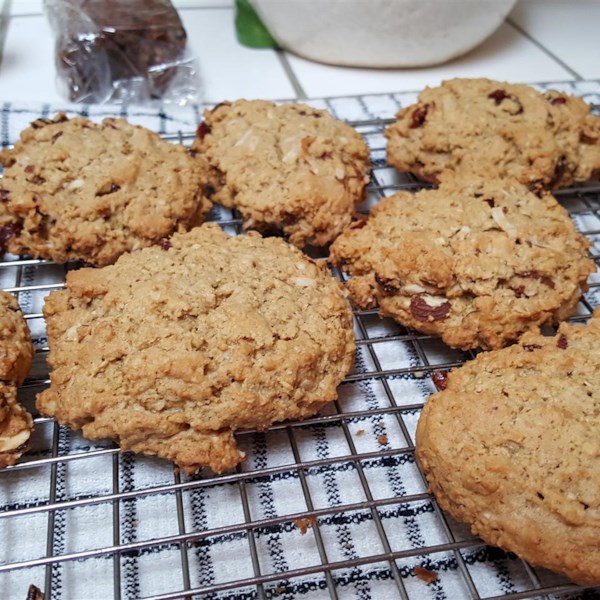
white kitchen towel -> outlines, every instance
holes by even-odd
[[[193,477],[181,476],[167,461],[119,453],[111,442],[93,443],[48,419],[37,419],[32,448],[15,467],[0,472],[0,599],[25,600],[28,586],[33,583],[54,600],[88,600],[154,598],[330,598],[372,600],[400,598],[448,600],[521,594],[525,597],[541,597],[536,588],[549,591],[547,597],[593,598],[594,592],[583,593],[567,581],[540,568],[534,572],[525,563],[472,537],[467,528],[442,515],[428,495],[413,455],[414,432],[420,408],[433,389],[430,371],[450,368],[472,357],[368,312],[355,313],[358,347],[354,371],[340,387],[340,398],[318,416],[303,423],[278,424],[269,431],[240,433],[237,440],[249,457],[239,470],[216,477],[205,471]],[[119,114],[175,140],[190,143],[204,107],[168,108],[116,108],[101,106],[0,105],[0,145],[10,146],[30,121],[63,111],[96,119]],[[309,100],[312,105],[329,109],[336,117],[355,123],[370,144],[376,178],[364,210],[382,195],[416,183],[386,166],[382,121],[391,119],[399,108],[415,100],[416,94],[393,94]],[[45,263],[22,264],[6,262],[0,270],[0,284],[6,289],[17,290],[39,351],[31,378],[20,393],[30,408],[36,394],[46,385],[45,348],[47,342],[41,311],[44,295],[63,284],[66,267]],[[596,243],[600,222],[584,193],[566,193],[559,196],[572,211],[578,227]],[[585,97],[591,103],[600,105],[600,84],[594,81],[551,85]],[[597,287],[592,287],[579,311],[583,317],[600,301]],[[230,212],[215,208],[210,218],[219,222],[231,218]],[[436,581],[424,580],[432,572]]]

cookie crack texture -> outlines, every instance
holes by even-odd
[[[60,114],[54,119],[24,130],[14,148],[0,153],[0,161],[5,167],[2,183],[3,201],[0,205],[0,227],[16,222],[18,230],[6,236],[9,252],[51,259],[60,262],[77,259],[100,266],[114,262],[120,254],[157,243],[174,232],[200,223],[212,205],[201,193],[201,181],[195,162],[183,146],[166,142],[156,134],[139,126],[130,125],[124,119],[106,119],[100,124],[81,118],[68,119]]]
[[[390,316],[405,325],[428,334],[439,335],[450,346],[464,349],[481,348],[488,349],[499,348],[517,339],[525,332],[547,323],[557,323],[572,314],[582,293],[587,287],[587,277],[597,269],[587,254],[589,243],[575,228],[568,214],[549,193],[534,194],[518,182],[492,182],[473,177],[467,180],[447,180],[436,190],[424,190],[414,194],[402,192],[382,200],[371,212],[366,224],[348,229],[330,247],[330,260],[352,276],[348,283],[350,294],[360,309],[379,307],[381,316]]]
[[[525,184],[534,184],[554,189],[594,177],[600,168],[600,118],[593,115],[583,99],[554,91],[541,93],[526,85],[518,85],[484,79],[453,79],[442,83],[439,88],[427,88],[420,94],[417,104],[402,109],[397,115],[397,121],[386,129],[388,161],[400,170],[411,172],[426,181],[437,182],[449,177],[474,174],[486,177],[513,178]]]
[[[14,464],[27,448],[29,439],[33,428],[33,420],[30,414],[17,402],[17,386],[22,383],[30,370],[34,353],[34,349],[26,322],[22,315],[16,299],[9,293],[0,290],[0,468]]]
[[[568,576],[578,584],[600,584],[600,443],[600,355],[597,348],[600,335],[600,309],[586,325],[561,324],[558,335],[551,337],[528,333],[513,347],[481,354],[474,360],[449,374],[444,390],[430,397],[420,417],[416,437],[416,457],[441,507],[471,526],[472,531],[488,542],[515,553],[532,564],[546,567]]]
[[[229,237],[216,224],[207,224],[186,234],[175,234],[167,251],[155,246],[121,258],[114,266],[70,272],[66,290],[50,294],[44,307],[50,346],[51,387],[38,396],[38,409],[92,438],[115,438],[123,448],[169,458],[190,473],[205,465],[220,473],[243,460],[232,434],[241,428],[266,429],[275,421],[305,418],[338,396],[335,389],[352,366],[355,347],[351,312],[340,283],[332,277],[324,264],[317,264],[281,239],[264,239],[257,234]]]
[[[333,240],[349,224],[356,205],[363,199],[365,187],[369,179],[370,164],[368,147],[360,135],[348,125],[334,119],[325,111],[298,104],[276,105],[270,102],[238,100],[232,104],[224,102],[205,114],[205,121],[193,145],[200,171],[204,172],[205,184],[215,189],[213,200],[241,212],[245,229],[256,229],[263,232],[280,231],[289,237],[290,242],[300,247],[306,244],[323,245]]]

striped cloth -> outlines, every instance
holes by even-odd
[[[273,598],[336,598],[366,600],[402,598],[449,600],[526,593],[536,585],[571,592],[570,597],[583,597],[567,581],[540,568],[534,577],[522,560],[474,540],[466,527],[443,517],[428,496],[411,449],[420,406],[434,390],[424,366],[459,363],[469,357],[434,340],[419,340],[394,323],[366,313],[357,320],[359,344],[354,372],[340,388],[340,398],[311,423],[275,426],[269,433],[243,432],[237,439],[249,458],[239,470],[216,478],[205,472],[189,478],[179,474],[167,461],[118,453],[111,443],[93,443],[47,419],[38,420],[31,451],[23,457],[21,466],[0,472],[0,599],[24,600],[30,584],[35,584],[53,600],[89,600],[185,597],[230,599]],[[30,121],[62,111],[97,118],[120,115],[165,135],[192,134],[201,118],[203,106],[168,108],[52,106],[20,106],[0,105],[0,144],[11,145]],[[390,94],[309,101],[312,105],[329,109],[336,117],[353,122],[392,118],[400,107],[414,101],[417,94]],[[64,266],[27,264],[20,272],[10,266],[0,271],[0,282],[4,288],[57,284],[64,280]],[[39,350],[47,344],[42,318],[38,318],[47,290],[32,289],[18,294]],[[381,184],[394,184],[397,173],[385,168],[384,141],[380,131],[368,138]],[[585,96],[588,101],[600,104],[600,84],[593,81],[550,86]],[[582,213],[575,220],[582,231],[600,231],[595,215]],[[23,390],[23,399],[30,407],[44,383],[34,383]],[[33,378],[46,377],[41,352],[33,371]],[[210,217],[216,221],[229,216],[229,212],[216,208]],[[590,306],[600,301],[596,287],[587,295]],[[430,584],[424,580],[432,571],[437,577]],[[363,343],[366,338],[380,340],[376,345]],[[50,461],[51,456],[77,458]],[[46,558],[61,556],[56,563]]]

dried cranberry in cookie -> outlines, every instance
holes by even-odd
[[[378,306],[381,314],[423,333],[440,336],[448,345],[464,349],[501,347],[517,339],[525,332],[547,323],[559,322],[572,314],[595,266],[587,254],[589,243],[575,228],[568,214],[548,191],[535,195],[518,182],[488,181],[473,178],[463,181],[445,181],[436,189],[416,193],[402,192],[382,200],[372,211],[364,226],[346,230],[330,247],[330,260],[351,275],[347,285],[354,301],[361,310]]]
[[[593,115],[583,99],[554,91],[539,92],[527,85],[512,84],[484,79],[452,79],[435,88],[426,88],[420,95],[417,103],[401,110],[396,116],[396,122],[386,129],[388,162],[402,171],[408,171],[426,181],[437,182],[456,174],[463,176],[473,174],[498,178],[513,178],[525,184],[554,189],[595,177],[600,170],[600,118]]]
[[[365,187],[369,180],[370,164],[368,147],[358,132],[346,124],[335,119],[326,111],[299,104],[277,105],[271,102],[239,100],[233,103],[224,102],[205,112],[204,121],[199,127],[193,147],[206,183],[212,188],[211,200],[224,206],[237,209],[242,215],[244,228],[267,232],[276,231],[283,232],[295,246],[301,247],[307,244],[324,245],[330,242],[349,225],[357,203],[363,200]]]
[[[106,119],[100,124],[80,117],[69,119],[62,113],[51,119],[38,119],[22,132],[14,148],[0,152],[0,162],[5,166],[0,195],[0,245],[14,254],[24,254],[56,261],[81,260],[89,264],[101,266],[114,262],[121,254],[155,244],[175,231],[183,231],[202,222],[212,204],[205,198],[196,162],[182,145],[169,143],[143,127],[131,125],[122,119]]]

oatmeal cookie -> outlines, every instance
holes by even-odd
[[[31,366],[34,350],[29,331],[16,300],[12,294],[0,290],[0,381],[13,382],[20,385],[28,374]]]
[[[489,349],[498,348],[516,339],[527,330],[563,320],[573,312],[595,265],[587,256],[588,240],[577,232],[568,214],[548,191],[536,195],[517,182],[488,182],[474,178],[468,182],[447,181],[436,190],[424,190],[417,193],[401,192],[382,200],[372,211],[367,221],[358,221],[331,245],[330,260],[352,275],[347,288],[360,309],[379,307],[381,316],[391,316],[400,323],[425,333],[440,336],[450,346],[464,349],[479,348]]]
[[[16,299],[9,293],[0,290],[0,468],[14,464],[26,449],[28,440],[33,428],[33,422],[31,416],[17,401],[17,386],[23,382],[31,367],[34,350],[27,325],[21,313]]]
[[[10,252],[63,262],[78,259],[90,264],[100,266],[112,263],[121,254],[157,243],[175,231],[182,231],[201,222],[210,207],[210,202],[202,195],[200,178],[192,158],[183,146],[166,142],[156,134],[142,127],[129,124],[123,119],[106,118],[100,125],[82,117],[70,119],[59,113],[53,120],[38,119],[22,132],[14,148],[0,152],[0,161],[5,168],[0,191],[0,217],[1,237]]]
[[[416,457],[440,506],[458,519],[469,524],[473,532],[488,542],[515,553],[529,562],[564,574],[579,584],[600,584],[600,342],[600,314],[598,310],[586,326],[562,323],[554,338],[528,332],[517,344],[505,349],[479,354],[478,358],[449,373],[444,390],[430,397],[421,414],[416,435]]]
[[[29,439],[33,430],[33,420],[30,414],[17,402],[17,386],[13,383],[0,382],[0,468],[15,464],[19,457],[27,450]]]
[[[197,152],[212,200],[226,207],[237,209],[242,215],[245,228],[263,232],[280,231],[287,235],[291,243],[302,248],[305,244],[324,245],[333,240],[349,224],[356,205],[363,199],[365,187],[369,179],[370,162],[368,147],[360,135],[348,125],[336,120],[326,111],[299,104],[277,105],[271,102],[239,100],[233,103],[223,103],[206,113],[192,148]]]
[[[185,234],[175,234],[168,243],[123,256],[114,265],[99,269],[84,269],[67,274],[66,289],[50,294],[43,308],[48,327],[51,386],[37,397],[37,409],[93,439],[114,438],[122,448],[171,459],[188,473],[207,465],[217,473],[237,465],[243,458],[232,434],[241,428],[266,429],[275,421],[306,418],[337,397],[336,388],[352,366],[355,347],[351,312],[340,282],[333,278],[323,263],[317,264],[280,238],[263,238],[256,233],[229,238],[216,224],[206,224]]]
[[[426,88],[420,95],[416,104],[407,107],[398,112],[396,122],[388,127],[385,134],[388,139],[387,154],[389,163],[402,171],[409,171],[425,181],[438,182],[454,174],[468,175],[473,173],[492,178],[513,178],[525,184],[553,189],[592,178],[600,171],[600,118],[593,115],[583,99],[555,91],[539,92],[529,86],[482,79],[452,79],[435,88]]]

